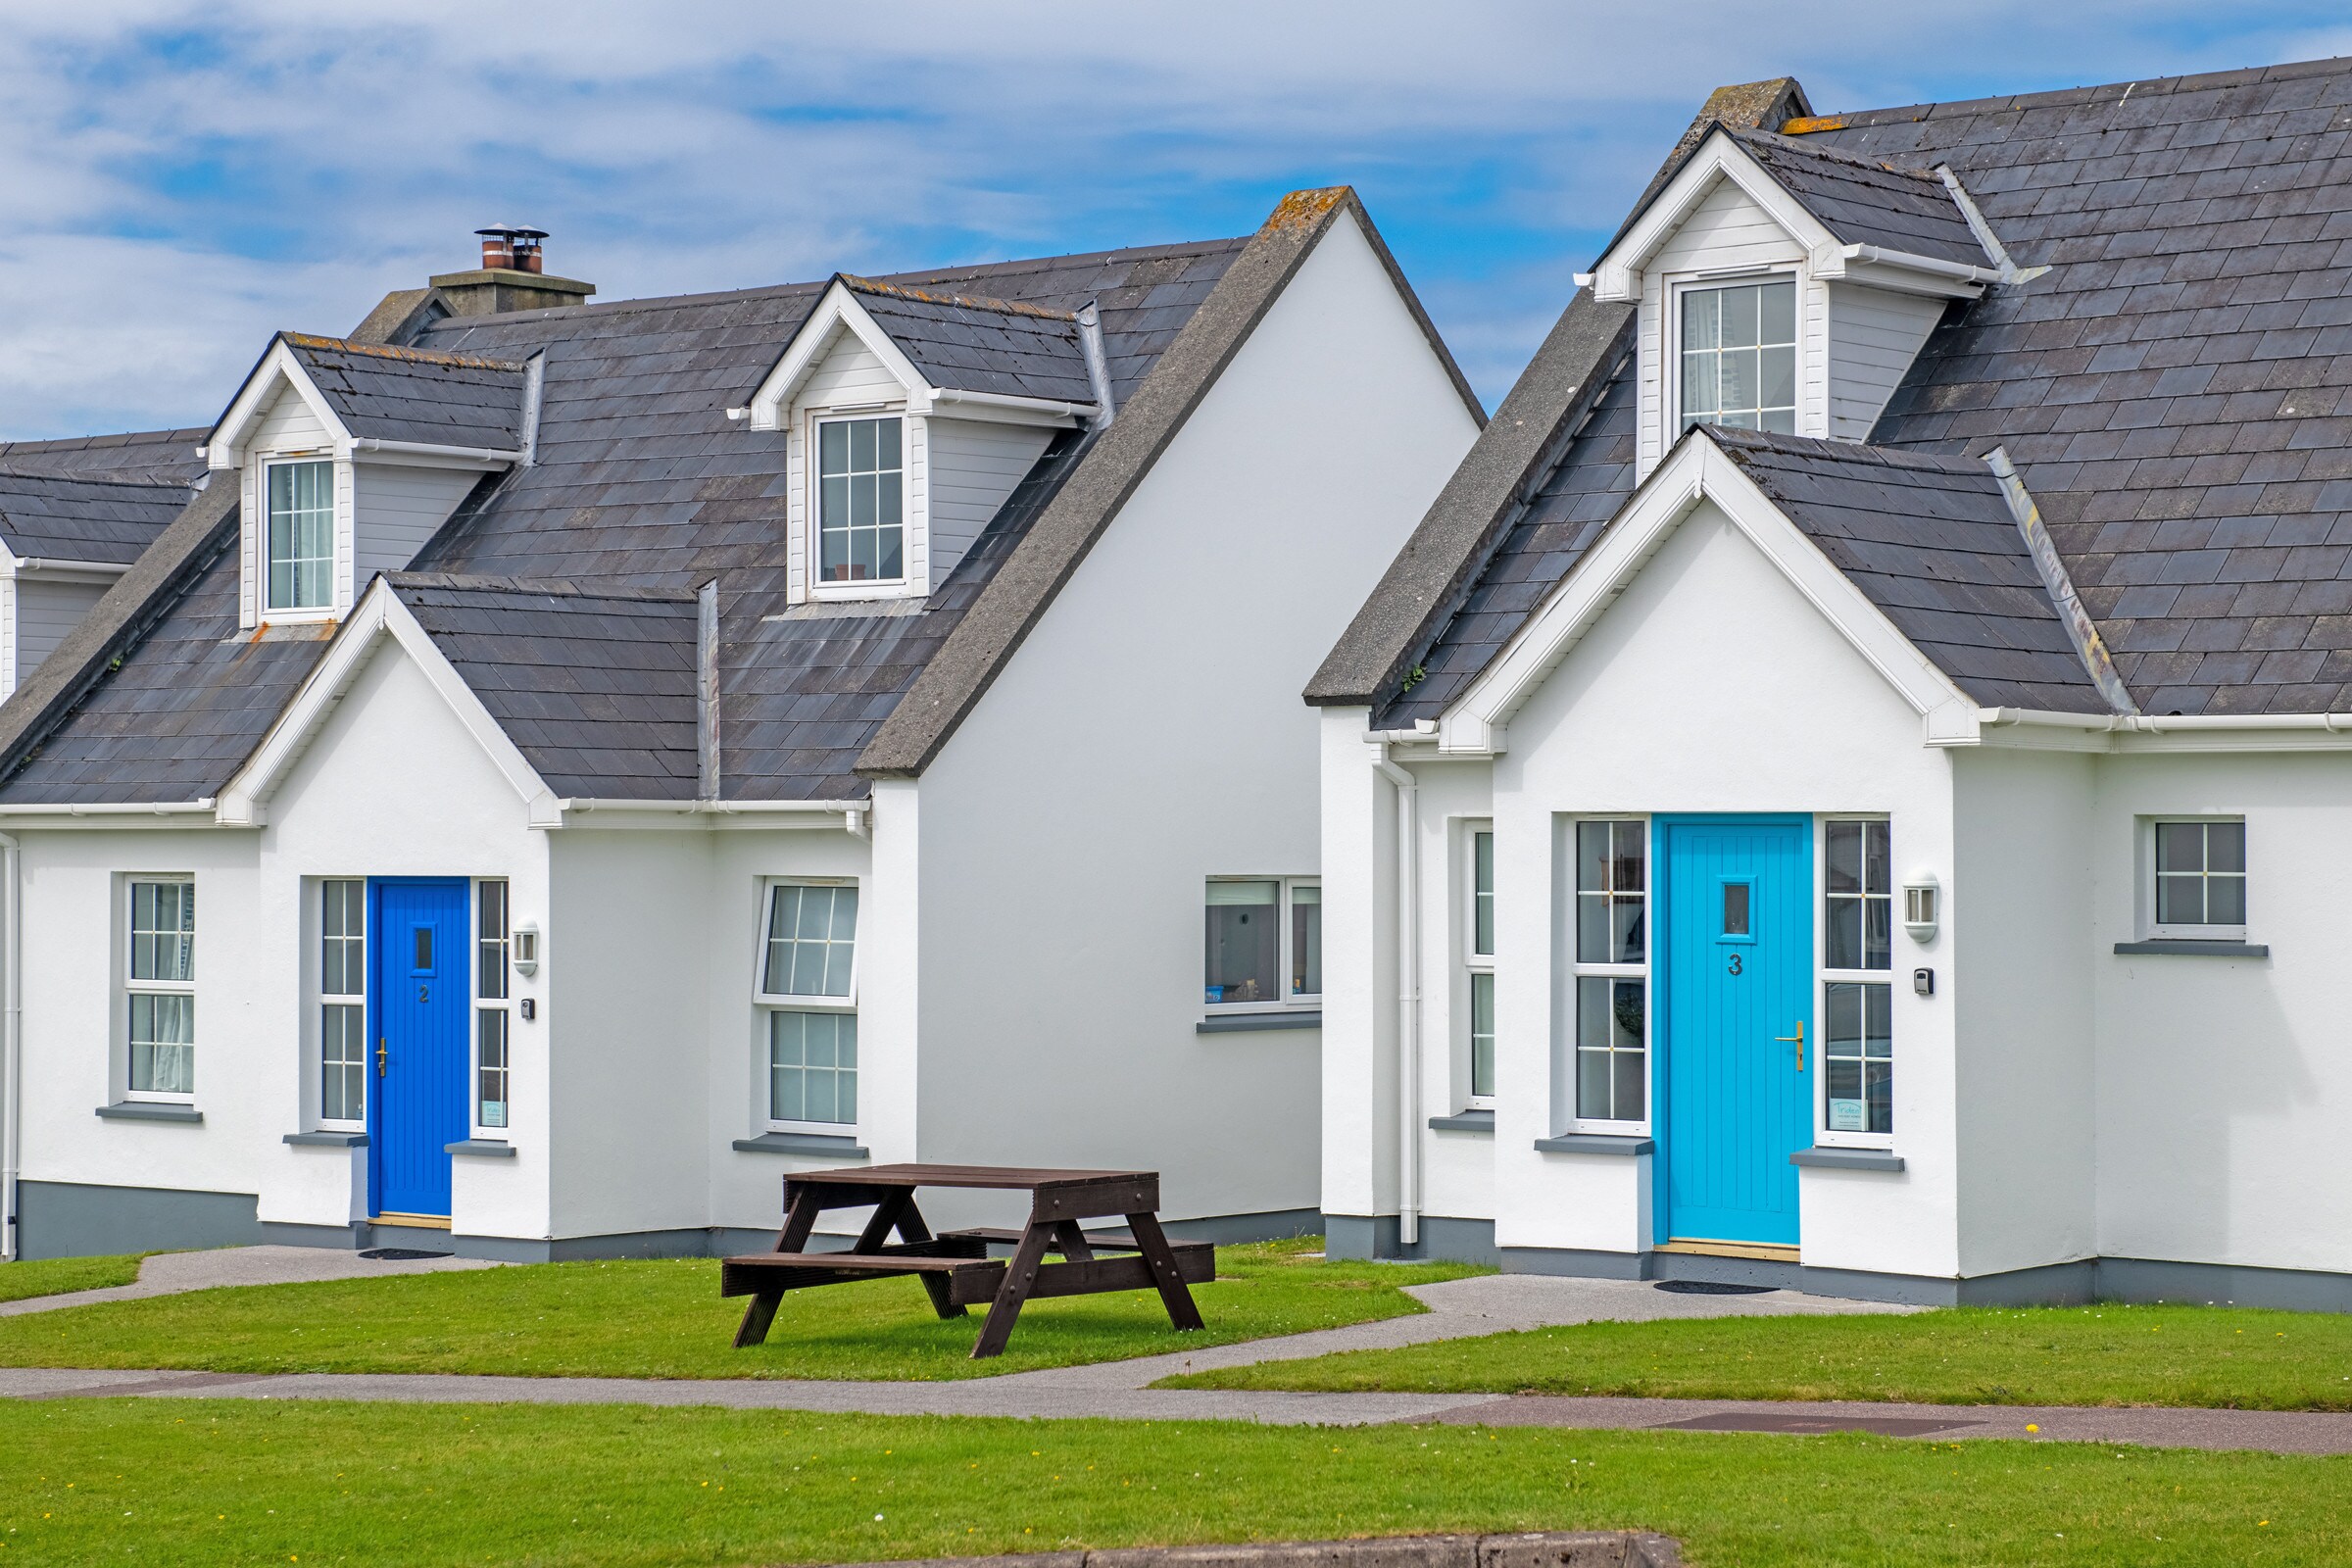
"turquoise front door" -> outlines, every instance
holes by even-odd
[[[1788,1155],[1810,1144],[1810,1088],[1815,1054],[1810,1006],[1813,963],[1810,821],[1803,816],[1659,816],[1655,830],[1662,912],[1657,1038],[1662,1046],[1662,1139],[1665,1181],[1656,1205],[1658,1239],[1793,1247],[1798,1243],[1797,1177]]]
[[[368,1096],[371,1213],[446,1219],[451,1213],[452,1170],[448,1146],[468,1137],[469,886],[466,879],[379,878],[368,881],[369,1019],[371,1024],[373,1092]]]

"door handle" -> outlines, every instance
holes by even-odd
[[[376,1054],[379,1077],[386,1076],[388,1057],[387,1042],[384,1037],[379,1037],[379,1046]]]
[[[1792,1036],[1775,1037],[1776,1043],[1792,1043],[1795,1047],[1795,1070],[1802,1072],[1805,1068],[1805,1052],[1804,1048],[1805,1024],[1800,1020],[1795,1026],[1795,1032]]]

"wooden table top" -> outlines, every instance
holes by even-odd
[[[898,1163],[792,1173],[786,1179],[788,1185],[811,1184],[891,1188],[939,1187],[1029,1191],[1068,1184],[1157,1180],[1157,1172],[1129,1170],[1031,1168],[1000,1166]]]

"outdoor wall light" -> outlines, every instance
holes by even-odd
[[[1904,920],[1907,933],[1915,940],[1924,943],[1935,937],[1938,926],[1939,884],[1934,873],[1923,871],[1906,881],[1903,887]]]
[[[539,960],[539,930],[535,923],[524,923],[514,928],[511,935],[511,959],[514,970],[520,975],[527,977],[535,974]]]

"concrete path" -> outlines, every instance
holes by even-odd
[[[110,1301],[131,1299],[215,1288],[354,1278],[498,1266],[481,1260],[447,1257],[414,1259],[368,1259],[351,1251],[307,1247],[258,1246],[200,1251],[161,1253],[145,1258],[135,1284],[28,1298],[0,1304],[0,1316],[11,1316]]]
[[[1052,1419],[1239,1420],[1272,1424],[1348,1426],[1409,1422],[1595,1429],[1781,1432],[1861,1431],[1940,1441],[2010,1438],[2323,1454],[2352,1453],[2352,1414],[2284,1412],[1566,1397],[1469,1394],[1340,1394],[1153,1389],[1148,1385],[1179,1373],[1588,1321],[1911,1310],[1778,1291],[1749,1296],[1683,1295],[1642,1283],[1501,1274],[1407,1288],[1430,1311],[1408,1317],[1136,1359],[947,1382],[685,1380],[424,1375],[282,1374],[39,1369],[0,1370],[0,1397],[137,1396],[648,1405]],[[137,1285],[0,1306],[4,1313],[229,1285],[487,1266],[460,1259],[371,1260],[312,1249],[256,1248],[151,1257]]]

